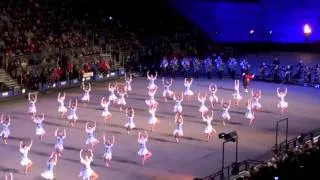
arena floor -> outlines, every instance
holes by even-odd
[[[161,122],[151,134],[149,139],[148,146],[153,155],[144,166],[140,166],[140,160],[137,155],[139,147],[137,143],[137,134],[139,130],[146,129],[149,116],[145,102],[148,82],[145,78],[136,78],[133,82],[133,91],[127,99],[127,104],[135,108],[136,115],[135,122],[138,128],[128,136],[123,126],[126,122],[125,114],[116,107],[109,108],[114,117],[106,126],[102,120],[101,116],[100,97],[108,95],[105,84],[95,84],[91,93],[92,100],[86,108],[83,104],[79,104],[78,113],[80,119],[73,128],[67,127],[67,120],[58,118],[57,110],[58,106],[56,99],[57,93],[48,94],[39,98],[37,105],[38,112],[45,112],[45,129],[47,133],[43,142],[38,141],[35,135],[35,126],[27,112],[27,101],[23,99],[0,104],[1,112],[12,113],[11,136],[7,145],[1,145],[0,150],[1,157],[0,170],[0,178],[6,172],[13,172],[15,180],[29,180],[42,179],[40,175],[45,168],[47,159],[53,150],[55,139],[53,134],[56,127],[67,128],[67,137],[64,144],[65,148],[64,154],[54,170],[57,180],[70,180],[77,179],[82,166],[79,161],[79,150],[85,147],[86,134],[84,130],[85,121],[96,120],[98,124],[96,135],[100,140],[104,131],[108,136],[115,135],[116,141],[113,150],[113,159],[109,168],[105,168],[101,157],[103,153],[103,143],[98,144],[94,152],[95,156],[93,168],[98,174],[100,179],[134,180],[153,179],[188,179],[206,176],[221,168],[222,141],[216,136],[206,143],[204,131],[205,125],[198,111],[199,103],[194,97],[189,103],[183,102],[184,126],[184,137],[180,144],[175,143],[172,133],[175,126],[172,100],[166,103],[161,97],[162,89],[157,94],[157,99],[160,104],[157,114]],[[288,94],[286,98],[289,104],[289,110],[282,116],[276,106],[278,100],[276,93],[276,88],[285,86],[269,83],[253,82],[251,88],[255,90],[262,90],[262,97],[261,101],[263,109],[255,114],[257,119],[252,126],[248,126],[248,120],[244,119],[245,107],[245,100],[241,100],[239,108],[234,106],[230,109],[232,121],[223,128],[221,121],[221,109],[217,107],[215,111],[215,117],[214,126],[219,133],[237,130],[239,137],[239,161],[249,158],[253,159],[268,151],[275,143],[275,126],[277,120],[289,117],[289,138],[316,128],[320,126],[320,120],[318,116],[320,100],[319,89],[296,86],[288,86]],[[23,170],[19,163],[20,157],[18,149],[20,140],[29,140],[30,138],[35,140],[29,156],[34,163],[29,175],[23,175]],[[221,81],[213,80],[220,88],[217,93],[218,97],[226,100],[232,98],[233,80],[225,79]],[[192,89],[196,92],[206,92],[210,82],[204,78],[193,82]],[[235,158],[235,144],[227,143],[226,148],[225,164],[229,165]],[[66,91],[68,97],[81,97],[83,93],[80,89],[71,89]],[[183,91],[183,81],[180,79],[175,81],[172,89],[179,92]],[[284,140],[285,125],[280,125],[280,141]],[[156,82],[161,88],[161,80]],[[243,93],[244,99],[250,95]]]

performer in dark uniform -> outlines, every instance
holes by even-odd
[[[217,75],[219,79],[222,79],[223,75],[224,67],[224,63],[220,56],[218,56],[216,60],[215,58],[216,67],[217,71]]]
[[[201,68],[201,64],[200,60],[196,57],[194,57],[192,63],[193,61],[192,65],[193,63],[193,70],[194,78],[198,79],[199,77],[199,73]]]
[[[205,64],[205,69],[207,74],[207,78],[210,79],[212,78],[212,71],[213,67],[211,58],[209,57],[207,57],[204,62]]]
[[[170,69],[171,77],[174,78],[176,77],[176,73],[178,69],[178,65],[179,67],[178,62],[178,60],[175,56],[170,62]]]
[[[251,80],[253,79],[255,75],[253,73],[253,75],[248,72],[247,73],[243,73],[242,75],[243,81],[243,86],[245,90],[245,92],[248,92],[248,88]]]
[[[236,75],[237,68],[238,64],[235,58],[230,57],[230,58],[227,65],[228,65],[228,72],[231,78],[234,79],[235,79]]]
[[[168,73],[168,69],[169,63],[166,57],[164,57],[161,62],[160,66],[161,72],[162,77],[166,77],[167,73]]]
[[[189,77],[190,63],[189,58],[185,57],[184,57],[181,63],[182,69],[184,76],[184,78],[188,78]]]

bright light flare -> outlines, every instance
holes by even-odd
[[[305,24],[303,28],[303,31],[305,35],[310,35],[312,32],[311,27],[307,24]]]

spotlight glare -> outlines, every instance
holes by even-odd
[[[305,24],[303,28],[303,31],[305,35],[310,35],[312,33],[311,26],[310,28],[309,24]]]
[[[254,32],[254,30],[250,30],[250,32],[248,33],[253,34]]]

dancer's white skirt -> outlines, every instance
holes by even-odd
[[[36,107],[37,106],[32,105],[29,107],[29,111],[27,112],[32,113],[36,113],[37,112]]]
[[[157,88],[157,85],[153,83],[150,83],[147,88],[149,89],[153,89]]]
[[[169,96],[169,97],[173,96],[173,91],[169,90],[164,90],[162,95],[164,96],[162,97],[166,97]]]
[[[152,125],[157,123],[158,121],[158,120],[155,116],[151,116],[148,121],[149,124]]]
[[[262,107],[262,105],[258,102],[253,102],[252,104],[252,108],[255,109],[261,109]]]
[[[91,168],[87,168],[83,170],[82,170],[79,175],[80,178],[81,176],[83,180],[90,180],[90,178],[93,174],[93,170]]]
[[[86,145],[98,143],[99,141],[99,140],[92,136],[90,137],[88,137],[86,141]]]
[[[216,96],[209,96],[209,100],[211,103],[214,102],[218,102],[218,97]]]
[[[222,118],[225,119],[230,120],[231,118],[229,114],[230,113],[224,112],[222,114]]]
[[[202,105],[201,107],[200,105],[199,112],[203,113],[208,111],[208,108],[206,106]]]
[[[255,118],[253,114],[251,113],[246,113],[245,116],[247,119],[252,120]]]
[[[109,100],[112,101],[116,101],[118,99],[116,95],[115,94],[111,94],[110,96],[109,94]]]
[[[68,115],[67,119],[70,120],[78,120],[79,119],[77,115],[75,114],[72,114]]]
[[[126,85],[125,87],[126,91],[132,91],[132,89],[131,85]]]
[[[112,158],[112,153],[110,152],[105,152],[103,155],[103,159],[106,160],[111,160]]]
[[[102,117],[106,117],[111,115],[112,114],[108,111],[104,110],[102,113]]]
[[[63,151],[64,147],[63,144],[58,143],[56,144],[55,144],[54,148],[59,151]]]
[[[183,130],[182,129],[178,130],[180,129],[175,129],[173,133],[173,135],[183,136]]]
[[[81,99],[83,101],[90,101],[90,95],[89,94],[85,94]]]
[[[58,111],[59,112],[63,113],[67,112],[67,108],[64,106],[59,106]]]
[[[36,135],[40,136],[45,134],[45,132],[44,128],[36,128]]]
[[[233,94],[233,98],[236,100],[241,100],[242,98],[242,96],[240,94],[236,93],[237,94]]]
[[[194,94],[194,92],[193,91],[189,89],[189,90],[184,91],[184,95],[189,96],[193,96]]]
[[[117,104],[120,105],[126,105],[126,103],[125,99],[121,98],[119,100],[118,98]]]
[[[0,133],[0,137],[4,136],[2,137],[7,138],[8,138],[10,134],[10,130],[8,129],[4,130],[3,129]]]
[[[52,171],[47,170],[40,175],[45,179],[49,180],[53,180],[54,179],[54,175]]]
[[[277,106],[279,107],[277,108],[287,108],[288,107],[288,103],[285,101],[280,101]]]
[[[139,157],[140,156],[143,156],[149,153],[148,149],[146,148],[140,148],[138,152]]]
[[[22,158],[20,162],[20,165],[25,166],[26,166],[30,163],[33,162],[28,158]]]
[[[213,127],[209,125],[209,126],[206,127],[204,131],[206,134],[209,134],[213,132]]]
[[[175,114],[176,112],[180,112],[181,114],[182,110],[183,110],[181,105],[176,105],[175,104],[174,109]]]
[[[128,123],[130,122],[127,123],[123,126],[130,129],[134,129],[136,127],[135,123],[131,122],[133,123]]]

